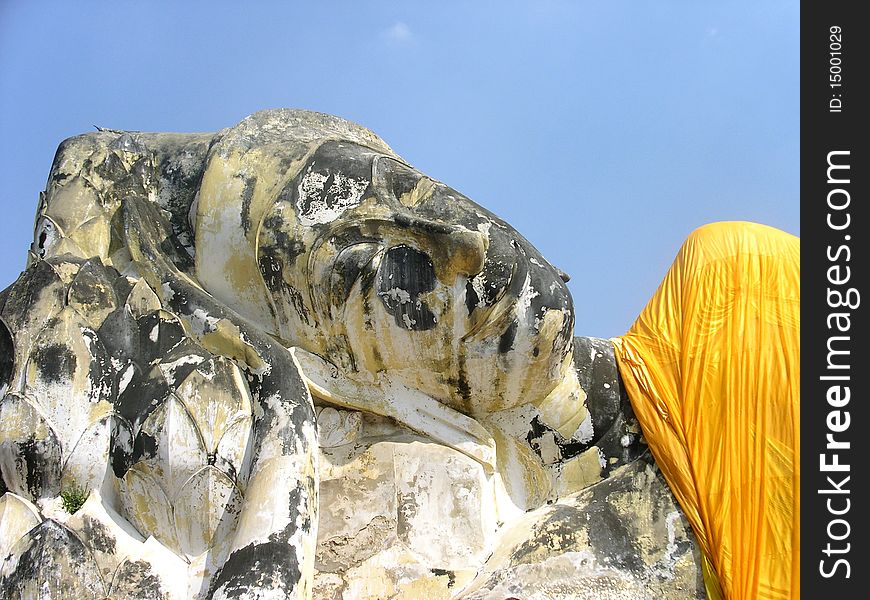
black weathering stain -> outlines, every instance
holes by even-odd
[[[291,519],[291,523],[283,531],[272,533],[266,542],[250,544],[232,553],[211,585],[209,597],[217,590],[223,590],[225,597],[237,597],[247,592],[255,593],[266,581],[273,585],[278,582],[278,588],[288,596],[296,587],[301,579],[301,571],[295,547],[289,541],[296,531],[295,520]],[[303,487],[308,498],[313,497],[314,479],[310,477],[288,492],[288,506],[304,508],[303,495]],[[312,524],[310,511],[303,511],[302,532],[310,533]],[[250,565],[257,565],[259,569],[252,569]]]
[[[237,597],[247,591],[254,592],[261,587],[262,580],[281,581],[283,591],[290,593],[301,579],[301,573],[296,555],[288,542],[269,539],[267,542],[249,545],[232,553],[222,568],[212,587],[213,590],[223,589],[226,597]],[[260,569],[251,569],[252,565],[258,565]]]
[[[466,291],[465,300],[468,314],[471,315],[473,311],[477,305],[479,303],[480,299],[472,283],[472,280],[469,280],[466,285]]]
[[[241,201],[240,220],[243,228],[246,234],[250,231],[252,224],[250,218],[250,212],[252,200],[257,181],[256,177],[244,178],[244,187],[241,194]]]
[[[408,246],[397,246],[387,251],[380,265],[378,281],[378,294],[388,312],[393,315],[398,326],[410,330],[429,330],[435,326],[435,318],[429,307],[418,298],[422,295],[435,289],[436,278],[432,262],[428,255]]]
[[[106,526],[89,516],[85,515],[83,519],[83,533],[92,548],[108,554],[115,554],[116,550],[116,541],[111,532]]]
[[[283,260],[281,264],[293,265],[297,257],[303,254],[306,249],[302,241],[291,236],[288,232],[292,230],[293,223],[286,222],[282,215],[276,212],[266,217],[263,221],[263,230],[268,232],[273,238],[272,242],[263,244],[260,251],[261,255],[276,257],[280,256]]]
[[[13,371],[14,343],[11,333],[4,322],[0,319],[0,387],[10,384]]]
[[[388,158],[378,163],[382,172],[387,189],[395,198],[401,198],[404,194],[409,193],[414,190],[421,178],[420,174],[407,166],[393,159]]]
[[[582,532],[586,532],[588,543],[596,555],[602,557],[613,567],[626,570],[635,574],[642,574],[645,567],[640,557],[640,551],[633,540],[632,533],[625,525],[620,517],[605,499],[601,499],[580,510],[570,506],[558,506],[552,511],[544,522],[535,526],[529,539],[518,546],[511,554],[511,564],[516,565],[526,563],[530,557],[541,553],[542,549],[550,555],[564,552],[568,548],[578,545]]]
[[[439,576],[448,576],[448,582],[447,587],[450,588],[454,586],[456,580],[455,573],[451,571],[438,568],[431,568],[430,570],[434,575]]]
[[[482,271],[469,280],[466,286],[466,307],[470,316],[478,307],[485,309],[494,305],[498,300],[511,286],[515,287],[520,278],[513,275],[516,267],[516,254],[511,244],[503,239],[504,236],[493,234],[490,238],[490,246],[487,250],[486,259]],[[518,294],[520,290],[515,288],[514,295]]]
[[[161,586],[161,582],[158,576],[152,572],[150,564],[143,560],[132,561],[126,560],[119,569],[115,577],[115,581],[129,583],[135,586],[136,593],[136,597],[142,600],[161,600],[167,596]]]
[[[634,541],[635,537],[625,524],[624,519],[607,500],[607,494],[594,488],[592,494],[598,496],[598,501],[591,505],[591,511],[590,520],[597,525],[588,528],[588,541],[598,554],[609,557],[612,564],[620,565],[633,573],[640,574],[644,573],[644,565],[640,557],[640,550]]]
[[[38,348],[34,352],[34,359],[43,377],[48,381],[57,382],[72,381],[76,367],[76,356],[66,345],[58,344],[53,344]]]
[[[518,327],[518,322],[514,320],[500,337],[499,342],[498,353],[504,354],[510,351],[513,347],[515,340]]]
[[[158,448],[157,439],[145,431],[140,431],[134,442],[133,451],[133,462],[135,463],[143,459],[150,459],[156,456]]]
[[[65,563],[75,566],[78,577],[72,577],[68,583],[70,597],[77,597],[85,588],[85,580],[79,577],[86,574],[97,575],[90,580],[99,580],[98,571],[85,546],[72,531],[52,519],[47,519],[24,536],[24,545],[17,562],[17,568],[5,574],[0,581],[3,587],[5,597],[24,597],[22,592],[31,588],[32,582],[43,581],[45,575],[56,575],[59,566]],[[91,590],[95,597],[103,597],[105,590]],[[49,579],[46,588],[53,582]]]
[[[17,452],[27,467],[25,484],[33,500],[40,498],[49,486],[56,485],[60,477],[60,461],[61,455],[60,446],[52,432],[47,439],[38,440],[32,435],[26,440],[18,444]]]

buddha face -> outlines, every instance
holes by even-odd
[[[257,232],[256,257],[276,324],[275,334],[289,345],[298,345],[335,363],[347,376],[372,381],[382,372],[467,414],[479,414],[543,399],[562,378],[570,360],[574,318],[571,298],[561,274],[516,230],[452,188],[429,178],[395,158],[352,142],[327,141],[306,157],[296,173],[276,192]]]

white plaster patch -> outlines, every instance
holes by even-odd
[[[124,392],[132,379],[135,371],[135,367],[130,363],[120,376],[118,386],[118,395]]]
[[[531,279],[529,274],[527,274],[523,286],[521,293],[518,298],[516,311],[520,322],[522,322],[530,307],[532,299],[540,295],[540,294],[531,284]]]
[[[486,278],[484,274],[480,273],[471,280],[472,287],[478,297],[478,301],[475,307],[481,308],[485,306],[485,290]]]
[[[44,519],[51,519],[61,523],[66,523],[71,516],[63,506],[63,499],[59,496],[52,498],[43,498],[38,500],[37,504]]]
[[[220,319],[210,316],[203,308],[196,308],[191,316],[190,323],[192,330],[199,335],[203,335],[207,332],[213,331]]]
[[[303,177],[297,188],[298,196],[296,206],[301,224],[305,226],[310,226],[314,224],[324,224],[334,220],[349,208],[358,205],[369,182],[362,178],[352,178],[339,173],[333,173],[331,186],[324,192],[325,186],[329,178],[327,174],[310,171]],[[323,199],[324,195],[332,197],[333,202],[330,207]]]
[[[555,464],[561,457],[560,451],[555,441],[555,434],[551,431],[547,431],[540,437],[533,441],[538,443],[542,461],[547,465]]]
[[[668,541],[663,559],[654,567],[654,571],[658,576],[670,579],[675,576],[675,569],[676,565],[678,548],[676,539],[677,535],[676,527],[680,517],[680,512],[675,510],[668,513],[665,520]]]
[[[396,287],[395,287],[383,292],[381,291],[379,295],[388,297],[395,301],[396,299],[401,303],[409,303],[411,300],[410,294],[406,290]],[[420,304],[418,300],[418,308]]]
[[[162,362],[158,365],[168,383],[173,386],[177,383],[174,376],[175,371],[181,366],[188,364],[197,365],[201,364],[205,359],[201,356],[192,354],[181,357],[174,361],[166,363]],[[214,375],[213,371],[200,373],[207,379],[212,379]]]
[[[582,443],[588,443],[593,439],[594,433],[594,429],[591,414],[587,414],[586,418],[581,422],[578,428],[572,437],[572,440]]]
[[[597,455],[598,453],[599,463],[602,469],[606,469],[607,463],[606,458],[604,453],[601,449],[596,447]]]
[[[668,542],[666,550],[666,559],[672,565],[674,561],[673,557],[677,550],[675,524],[680,516],[678,511],[671,511],[666,517],[666,525],[668,537]]]

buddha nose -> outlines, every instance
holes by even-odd
[[[555,325],[561,332],[549,332],[555,336],[569,336],[573,328],[573,303],[565,282],[567,275],[547,262],[531,245],[518,235],[491,231],[490,244],[482,271],[468,280],[466,287],[465,299],[470,328],[464,339],[481,339],[501,336],[499,347],[505,351],[511,347],[518,328],[526,332],[543,333],[541,329],[544,323],[549,322],[548,329]]]

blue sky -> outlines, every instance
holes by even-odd
[[[294,106],[336,114],[372,128],[412,165],[454,187],[512,223],[555,264],[570,274],[577,315],[576,334],[608,337],[624,333],[654,291],[683,239],[695,228],[710,221],[750,219],[799,235],[799,2],[789,1],[726,1],[348,2],[53,2],[0,0],[0,250],[0,289],[13,281],[25,263],[37,201],[58,143],[66,137],[101,127],[155,131],[213,131],[232,125],[257,109]]]

